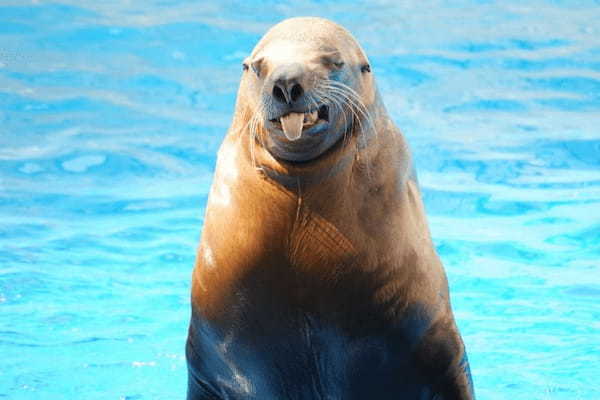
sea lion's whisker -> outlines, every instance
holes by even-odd
[[[361,113],[363,118],[369,120],[371,119],[368,111],[360,99],[358,99],[350,92],[341,88],[334,87],[332,86],[324,85],[324,89],[334,93],[338,94],[344,97],[348,102],[353,111]]]
[[[362,121],[363,117],[369,129],[374,128],[374,124],[372,122],[370,114],[362,102],[358,99],[353,99],[353,93],[342,87],[334,87],[330,85],[324,85],[325,90],[326,90],[333,95],[337,95],[343,97],[350,106],[349,109],[353,114],[362,132],[365,132]],[[367,179],[371,181],[371,168],[369,159],[368,157],[364,159],[365,172]],[[360,154],[360,149],[357,141],[357,154]],[[375,129],[373,129],[376,138],[378,137]]]
[[[256,121],[255,124],[255,136],[258,141],[263,148],[265,144],[263,136],[258,132],[259,128],[261,131],[264,130],[264,123],[267,113],[267,111],[264,106],[260,106],[257,114],[255,114]]]
[[[358,124],[361,131],[364,131],[362,121],[363,118],[368,120],[368,115],[348,96],[348,94],[343,91],[332,88],[328,88],[328,91],[333,95],[337,95],[342,97],[349,104],[348,108],[353,115],[354,118]]]
[[[249,117],[247,122],[236,130],[235,129],[235,134],[244,134],[247,132],[250,136],[254,135],[252,133],[253,129],[254,115],[251,117]],[[254,166],[253,147],[253,141],[251,137],[250,142],[250,146],[251,156]]]
[[[344,126],[347,126],[347,122],[346,115],[343,111],[343,109],[341,106],[341,102],[339,98],[332,93],[326,91],[322,91],[320,88],[316,91],[320,96],[322,100],[327,100],[336,110],[338,112],[344,117]]]
[[[343,110],[342,104],[339,98],[334,95],[332,96],[331,97],[330,93],[324,93],[322,98],[325,98],[329,100],[330,104],[334,107],[335,111],[343,116],[344,120],[344,127],[348,127],[348,122],[346,114]],[[344,131],[344,144],[347,138],[347,133],[345,128]]]
[[[344,122],[343,126],[344,126],[343,136],[342,140],[343,146],[347,145],[349,137],[348,132],[348,120],[345,112],[342,106],[342,100],[338,96],[333,93],[326,91],[320,92],[322,99],[327,99],[331,106],[335,109],[336,113],[340,114],[344,117]]]
[[[356,91],[352,88],[343,83],[329,79],[323,82],[329,86],[329,87],[338,89],[342,91],[348,95],[364,112],[370,116],[367,108],[363,102],[361,98]]]
[[[262,140],[261,136],[258,131],[262,126],[262,122],[264,119],[264,107],[261,103],[255,112],[250,119],[249,123],[250,123],[249,129],[250,139],[250,145],[251,159],[253,168],[256,168],[256,161],[255,148],[256,140],[260,142],[262,147]]]
[[[336,87],[332,85],[329,85],[325,87],[330,91],[338,93],[346,98],[350,104],[354,111],[360,112],[363,118],[372,126],[372,118],[367,108],[361,100],[357,97],[358,95],[351,89],[345,89],[348,87]]]
[[[250,121],[251,122],[249,130],[250,138],[249,137],[250,143],[251,162],[253,168],[256,168],[255,147],[256,136],[255,129],[256,119],[255,115],[253,115]]]

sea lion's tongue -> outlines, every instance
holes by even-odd
[[[304,113],[290,113],[280,118],[284,134],[289,140],[294,141],[301,137],[302,130],[304,117]]]

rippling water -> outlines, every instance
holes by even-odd
[[[186,375],[183,349],[187,326],[189,280],[217,149],[230,121],[242,60],[269,26],[287,16],[318,15],[334,19],[352,30],[369,54],[387,107],[412,144],[435,242],[448,270],[454,310],[469,352],[476,389],[479,399],[600,399],[600,3],[596,1],[487,1],[367,2],[300,1],[291,6],[275,1],[258,2],[108,1],[5,1],[0,3],[0,399],[183,399]]]

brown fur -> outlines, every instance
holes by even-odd
[[[413,178],[411,157],[403,137],[388,116],[377,92],[372,74],[360,75],[354,87],[372,117],[372,131],[357,123],[343,140],[316,160],[301,164],[283,162],[273,157],[268,150],[269,132],[258,124],[254,133],[249,124],[259,105],[256,85],[246,72],[240,85],[233,123],[220,149],[214,183],[209,198],[201,242],[193,275],[192,302],[193,309],[189,357],[193,362],[203,348],[211,348],[210,339],[198,332],[208,326],[220,339],[230,334],[248,344],[258,336],[276,331],[286,336],[287,314],[297,312],[350,337],[367,337],[402,323],[415,306],[426,316],[427,326],[413,345],[406,339],[406,346],[413,346],[414,369],[423,375],[433,398],[472,399],[468,374],[461,370],[464,351],[451,311],[445,274],[433,247],[419,190]],[[268,74],[273,67],[271,46],[300,46],[299,61],[313,66],[318,74],[327,74],[316,62],[315,43],[327,51],[331,48],[341,50],[347,65],[369,62],[361,48],[346,30],[326,20],[307,18],[287,20],[271,29],[258,44],[247,62],[260,61],[260,74]],[[196,366],[191,366],[192,376],[202,382],[214,396],[227,392]],[[252,387],[260,386],[257,378]]]

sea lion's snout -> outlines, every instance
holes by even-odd
[[[276,129],[283,131],[286,138],[291,141],[299,140],[303,132],[310,131],[314,126],[328,122],[328,106],[317,104],[315,95],[311,92],[310,83],[315,81],[315,77],[301,63],[291,63],[278,66],[270,76],[270,86],[271,102],[276,110],[275,117],[269,119]]]
[[[272,82],[273,80],[273,86],[272,95],[275,101],[286,104],[290,106],[302,99],[301,99],[304,93],[303,81],[305,77],[304,68],[298,63],[279,66],[273,73]]]

